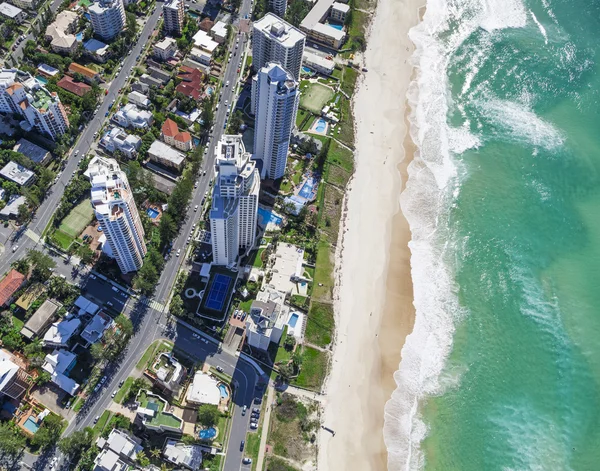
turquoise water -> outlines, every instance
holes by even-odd
[[[322,133],[326,131],[327,125],[327,121],[322,118],[319,118],[317,122],[317,124],[315,128],[315,131]]]
[[[26,421],[23,424],[24,427],[32,433],[34,434],[38,431],[39,427],[39,426],[36,422],[32,417],[28,417]]]
[[[295,314],[295,313],[291,315],[289,321],[288,320],[288,325],[293,328],[295,327],[299,318],[298,314]]]
[[[199,433],[199,438],[205,440],[214,438],[217,434],[217,433],[216,429],[211,427],[211,428],[201,430]]]
[[[229,395],[227,388],[224,384],[219,384],[218,387],[220,391],[221,398],[224,399],[228,397]]]
[[[272,223],[278,226],[280,226],[283,221],[281,217],[274,214],[272,210],[264,209],[266,208],[258,207],[258,219],[261,225],[265,227],[268,223]]]
[[[420,152],[409,169],[409,181],[400,201],[412,228],[412,265],[417,315],[414,331],[405,344],[400,370],[394,375],[399,386],[386,406],[385,434],[390,470],[465,471],[542,471],[595,470],[600,468],[600,261],[600,155],[599,110],[600,75],[598,70],[600,2],[587,0],[488,0],[428,0],[424,21],[410,32],[417,49],[414,58],[421,70],[408,95],[412,106],[411,132]]]

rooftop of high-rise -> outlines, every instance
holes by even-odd
[[[272,13],[267,13],[264,17],[253,23],[254,28],[259,30],[269,35],[269,37],[276,40],[285,47],[292,47],[300,41],[306,38],[306,36],[303,32]]]

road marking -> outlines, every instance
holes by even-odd
[[[150,307],[158,311],[160,311],[164,310],[165,306],[159,302],[158,301],[152,300],[150,303]]]

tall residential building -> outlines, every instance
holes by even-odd
[[[298,84],[291,75],[278,64],[269,64],[261,69],[254,78],[253,89],[256,93],[254,144],[254,158],[262,161],[261,177],[275,180],[280,178],[284,175],[291,132],[294,125],[300,98]]]
[[[183,0],[168,0],[163,6],[163,12],[164,22],[163,26],[165,32],[174,34],[178,36],[182,34],[184,21],[184,4]]]
[[[144,231],[126,175],[120,168],[116,160],[100,157],[93,157],[85,173],[91,183],[91,201],[97,219],[109,245],[110,249],[122,272],[127,273],[139,270],[143,263],[143,259],[147,251],[144,239]]]
[[[88,8],[91,18],[92,26],[95,34],[104,40],[110,40],[119,34],[124,29],[126,19],[123,0],[99,0],[99,3],[94,3]]]
[[[272,13],[268,13],[261,19],[253,24],[253,60],[252,65],[255,72],[258,71],[270,63],[278,63],[293,76],[295,80],[299,80],[301,66],[306,37],[304,33]]]
[[[282,18],[284,17],[286,12],[287,6],[287,0],[269,0],[268,5],[269,3],[269,11],[273,12],[276,15]]]
[[[69,126],[69,121],[65,110],[56,92],[50,92],[37,80],[27,73],[14,69],[1,69],[0,74],[0,112],[21,115],[24,119],[20,126],[28,130],[35,129],[39,132],[49,136],[54,140],[67,131]]]
[[[231,265],[235,263],[240,250],[250,248],[254,245],[256,235],[257,221],[258,201],[260,186],[260,177],[254,161],[250,159],[251,155],[245,151],[241,135],[222,135],[215,149],[217,170],[216,181],[213,191],[212,206],[210,214],[210,218],[212,237],[213,263],[217,265]]]

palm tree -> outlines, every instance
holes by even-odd
[[[157,448],[155,448],[151,450],[150,453],[151,456],[156,459],[159,459],[161,454],[161,450]]]

